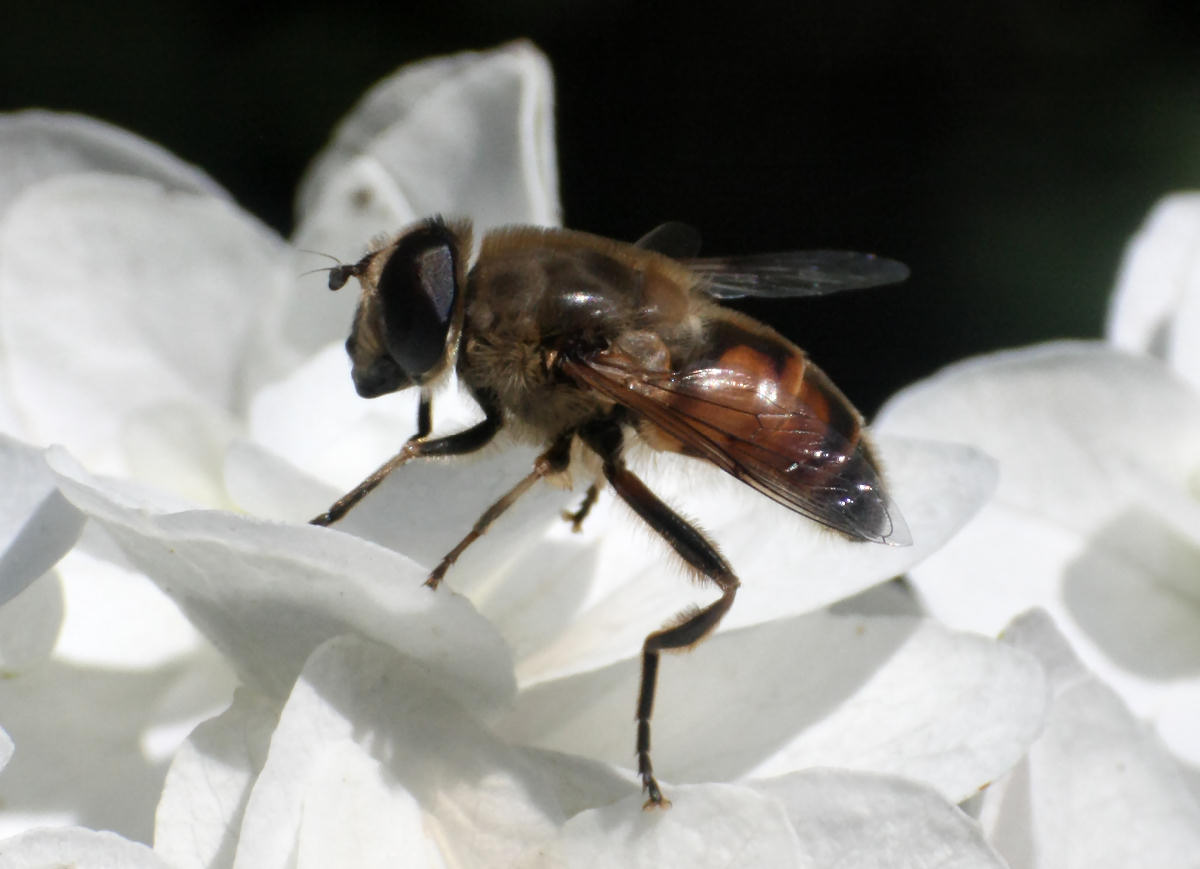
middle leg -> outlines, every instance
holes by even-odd
[[[468,547],[472,543],[484,534],[493,523],[540,479],[566,470],[570,461],[570,449],[575,432],[568,432],[559,436],[544,453],[535,460],[533,470],[487,509],[464,538],[444,557],[427,578],[425,585],[436,589],[447,571]]]

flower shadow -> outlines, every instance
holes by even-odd
[[[786,755],[788,767],[810,753],[803,736],[831,716],[871,680],[904,643],[920,622],[908,619],[868,620],[820,612],[717,634],[686,655],[667,655],[661,663],[653,726],[655,765],[664,778],[678,782],[729,781],[752,773],[769,774],[763,767]],[[632,721],[641,661],[629,658],[599,669],[536,685],[521,692],[514,709],[497,727],[509,738],[599,759],[628,768],[633,760],[634,732]],[[813,745],[812,760],[826,764],[840,760]]]
[[[1093,535],[1085,549],[1067,565],[1063,583],[1064,603],[1078,624],[1110,659],[1129,671],[1157,680],[1200,676],[1200,554],[1195,545],[1148,511],[1132,507],[1104,525]]]
[[[166,722],[187,722],[211,709],[214,694],[224,689],[225,682],[217,656],[206,657],[208,678],[197,678],[196,658],[148,671],[119,671],[50,660],[31,672],[0,681],[0,708],[5,709],[4,726],[18,747],[4,771],[0,788],[5,814],[10,817],[69,818],[72,823],[98,830],[112,830],[139,841],[150,842],[155,807],[168,763],[149,756],[146,742],[152,728]]]

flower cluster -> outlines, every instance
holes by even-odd
[[[655,763],[674,807],[645,813],[633,765],[633,713],[642,638],[685,605],[713,597],[676,576],[665,548],[628,512],[603,497],[578,535],[560,517],[575,496],[547,487],[524,497],[431,593],[421,581],[492,500],[528,471],[533,449],[506,442],[469,458],[404,466],[334,529],[304,524],[393,452],[414,429],[416,396],[403,393],[364,403],[353,394],[342,347],[353,295],[327,293],[306,248],[354,260],[371,237],[432,213],[470,215],[478,227],[558,221],[550,70],[535,48],[522,43],[419,63],[376,85],[339,127],[300,185],[295,238],[286,241],[240,210],[213,180],[147,142],[88,118],[29,111],[0,121],[0,866],[251,867],[290,866],[1181,866],[1200,853],[1200,402],[1193,347],[1200,272],[1182,252],[1200,233],[1196,201],[1170,202],[1131,249],[1113,313],[1112,342],[1053,345],[973,360],[901,392],[880,415],[879,444],[916,545],[897,549],[843,542],[703,464],[667,455],[635,466],[651,487],[698,518],[736,567],[744,587],[721,631],[687,655],[664,659],[655,720]],[[451,387],[435,401],[435,431],[455,430],[479,413]]]

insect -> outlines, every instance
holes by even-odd
[[[395,469],[414,458],[467,454],[488,444],[502,428],[543,447],[530,472],[489,508],[429,575],[426,584],[436,588],[460,554],[539,479],[566,474],[574,453],[594,462],[592,481],[577,512],[563,514],[579,528],[605,483],[678,553],[690,570],[716,587],[720,596],[704,608],[683,614],[644,641],[636,717],[636,752],[647,808],[667,805],[650,760],[650,726],[660,652],[691,647],[713,631],[734,602],[740,580],[714,543],[660,500],[625,464],[622,450],[633,440],[710,462],[768,497],[852,539],[895,545],[911,543],[907,525],[888,496],[860,414],[802,350],[770,328],[717,302],[739,296],[795,297],[898,282],[909,274],[901,263],[867,254],[832,250],[698,259],[699,237],[685,224],[664,224],[632,245],[569,230],[511,227],[487,232],[471,265],[471,224],[432,218],[413,225],[357,261],[330,269],[330,290],[357,278],[362,292],[347,345],[356,390],[367,399],[416,385],[420,390],[416,434],[387,462],[312,522],[321,526],[336,522]],[[485,414],[482,422],[441,437],[432,435],[432,389],[451,368]]]

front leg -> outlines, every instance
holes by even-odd
[[[626,467],[620,455],[623,437],[619,423],[612,417],[595,422],[583,430],[579,436],[601,457],[605,476],[616,492],[655,532],[662,536],[699,576],[712,582],[721,590],[721,596],[707,607],[683,612],[668,626],[649,635],[643,644],[641,681],[636,712],[638,770],[648,797],[645,809],[669,806],[654,776],[650,756],[650,726],[661,651],[689,648],[699,642],[715,629],[732,605],[740,581],[714,545],[698,530],[672,510]]]
[[[328,526],[342,518],[393,471],[410,460],[417,458],[466,454],[479,450],[491,441],[502,426],[502,414],[493,398],[485,393],[473,395],[485,414],[484,420],[460,432],[439,438],[428,438],[431,423],[432,401],[423,391],[418,411],[418,430],[416,435],[404,444],[402,449],[349,492],[333,503],[328,510],[312,519],[309,524]]]

